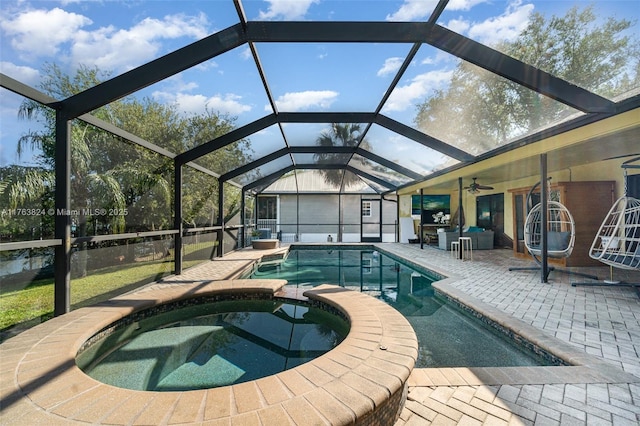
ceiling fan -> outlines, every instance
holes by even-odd
[[[494,188],[490,186],[482,185],[476,182],[477,177],[474,177],[472,182],[469,186],[464,188],[465,189],[470,193],[473,194],[477,194],[482,190],[493,190]]]

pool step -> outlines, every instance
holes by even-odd
[[[170,327],[151,331],[144,334],[126,344],[119,350],[109,355],[91,371],[91,376],[105,383],[117,385],[130,389],[139,390],[152,389],[180,365],[184,364],[189,357],[207,340],[214,331],[221,329],[221,327],[211,326],[190,326],[186,327]]]

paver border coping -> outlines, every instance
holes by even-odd
[[[515,375],[498,379],[494,376],[487,384],[523,384],[578,383],[590,382],[611,383],[633,383],[640,382],[640,378],[625,371],[559,339],[554,336],[504,312],[456,288],[455,283],[459,278],[455,277],[432,283],[437,294],[467,313],[478,318],[493,328],[546,357],[556,358],[566,365],[543,367],[503,367],[469,368],[470,371],[496,371],[500,369],[514,372],[518,369],[527,370],[539,370],[539,377],[529,377],[523,382],[523,378],[516,379]],[[565,374],[559,374],[563,368]]]
[[[323,285],[303,292],[283,288],[285,280],[223,280],[185,284],[163,284],[125,295],[54,318],[0,344],[2,359],[1,376],[13,378],[10,385],[3,380],[1,391],[2,422],[21,424],[78,424],[83,423],[125,425],[131,424],[188,423],[251,421],[260,419],[264,424],[289,424],[300,425],[323,424],[341,425],[352,424],[392,424],[398,417],[407,395],[408,380],[418,355],[417,338],[410,324],[402,315],[385,303],[367,295],[331,285]],[[307,299],[327,304],[342,312],[350,323],[350,332],[336,348],[309,362],[277,374],[253,381],[211,389],[174,392],[137,391],[119,388],[98,382],[81,371],[75,364],[75,356],[81,346],[97,332],[131,313],[178,300],[214,294],[240,295],[262,293],[267,297],[282,297],[290,299]]]

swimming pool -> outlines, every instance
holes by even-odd
[[[300,288],[311,287],[325,283],[333,284],[363,292],[386,302],[404,315],[413,327],[419,341],[419,354],[416,367],[494,367],[554,365],[552,361],[528,350],[495,331],[485,323],[465,313],[435,294],[432,283],[443,278],[437,274],[414,269],[402,262],[371,248],[311,248],[293,246],[283,259],[267,260],[257,265],[249,277],[262,279],[271,278],[286,279],[289,285]]]

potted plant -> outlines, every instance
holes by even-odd
[[[251,231],[251,240],[259,239],[260,237],[260,233],[258,229],[255,229]]]

